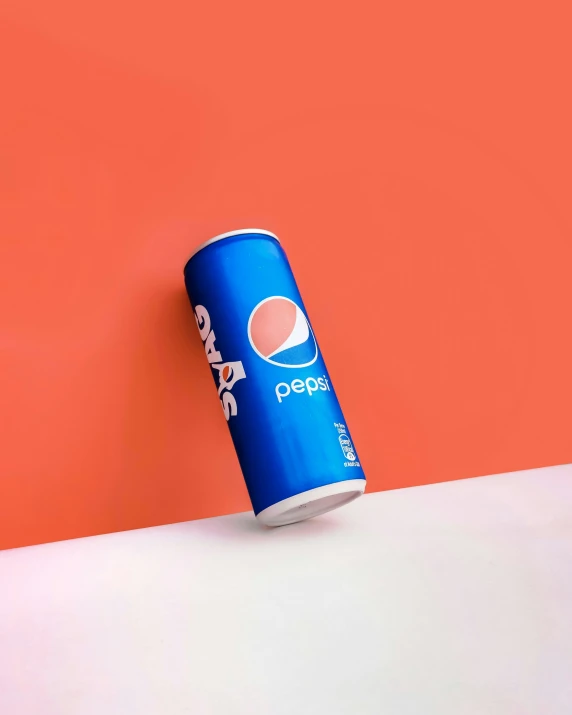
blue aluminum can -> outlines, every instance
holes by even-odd
[[[365,488],[365,476],[286,255],[275,235],[265,230],[245,229],[220,235],[198,246],[184,268],[185,283],[200,333],[256,516],[266,526],[279,526],[307,519],[343,505],[361,495]]]

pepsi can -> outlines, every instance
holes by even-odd
[[[348,503],[365,492],[365,476],[286,255],[277,237],[267,230],[245,229],[222,234],[200,245],[191,256],[184,269],[185,283],[206,355],[212,371],[223,413],[227,421],[256,516],[266,526],[281,526],[316,516]]]

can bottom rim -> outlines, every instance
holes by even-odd
[[[270,527],[276,527],[291,524],[318,516],[349,503],[362,495],[365,490],[366,483],[365,479],[354,479],[334,483],[306,491],[283,500],[268,507],[255,516],[263,524]]]

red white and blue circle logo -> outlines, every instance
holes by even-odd
[[[290,299],[280,296],[272,296],[260,302],[251,313],[248,323],[248,336],[250,343],[254,350],[261,358],[270,363],[281,367],[294,368],[306,367],[313,364],[316,360],[318,355],[318,347],[307,318],[301,308]]]

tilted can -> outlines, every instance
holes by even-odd
[[[245,229],[216,236],[198,247],[184,268],[185,283],[200,333],[256,516],[266,526],[280,526],[313,517],[348,503],[365,492],[365,476],[286,255],[277,237],[267,230]]]

